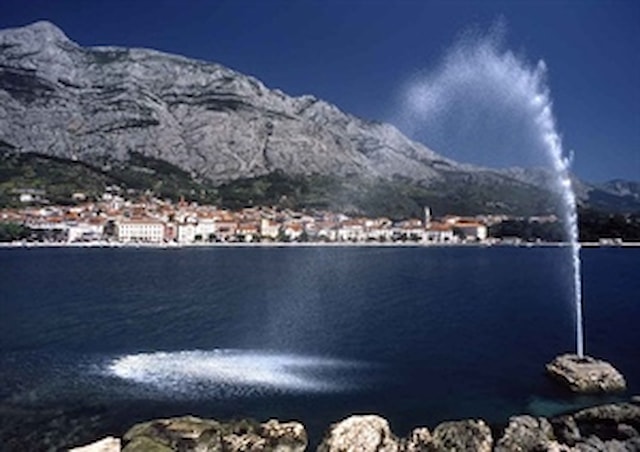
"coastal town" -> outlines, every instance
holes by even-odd
[[[395,221],[385,217],[372,218],[325,211],[300,212],[289,209],[261,206],[232,210],[185,201],[173,202],[148,195],[129,200],[115,192],[107,191],[96,201],[88,201],[82,193],[73,194],[74,205],[58,206],[38,203],[31,193],[20,197],[21,207],[0,209],[0,223],[22,225],[29,230],[28,236],[22,238],[19,243],[131,245],[182,245],[273,243],[375,243],[441,244],[470,244],[519,243],[519,237],[497,238],[490,235],[491,226],[510,219],[504,215],[484,215],[467,217],[450,214],[437,218],[432,217],[429,207],[424,207],[423,217]],[[543,217],[527,218],[528,222],[555,223],[559,220],[553,215]]]

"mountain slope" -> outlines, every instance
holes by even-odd
[[[47,22],[39,22],[29,26],[0,32],[0,116],[9,119],[0,123],[0,140],[21,150],[89,161],[106,165],[127,159],[131,151],[166,160],[200,177],[216,182],[265,174],[277,169],[293,173],[327,173],[345,176],[355,174],[389,178],[398,173],[416,180],[439,180],[439,164],[445,168],[456,164],[439,156],[420,144],[410,141],[391,125],[367,123],[311,96],[291,98],[276,90],[269,90],[259,81],[218,65],[188,59],[151,50],[104,47],[82,48],[68,39],[59,29]]]
[[[541,213],[553,210],[547,191],[549,174],[533,177],[531,171],[498,171],[456,163],[405,137],[394,126],[360,120],[313,96],[290,97],[279,91],[266,88],[260,81],[221,66],[152,50],[109,47],[84,48],[68,39],[60,29],[47,22],[38,22],[25,27],[0,31],[0,152],[8,155],[21,154],[55,157],[58,162],[80,162],[100,176],[125,181],[124,185],[178,194],[207,192],[205,199],[222,199],[225,187],[239,186],[276,172],[306,185],[331,177],[334,187],[321,203],[369,211],[372,193],[387,197],[386,203],[418,209],[420,203],[432,203],[454,212],[455,208],[470,212]],[[159,186],[148,177],[135,179],[142,160],[149,174],[157,174],[157,162],[166,162],[171,169]],[[583,191],[586,202],[593,192],[606,193],[588,185]],[[603,205],[620,197],[607,190]]]

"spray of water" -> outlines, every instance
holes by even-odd
[[[576,349],[579,356],[584,354],[582,323],[580,260],[576,203],[569,172],[570,160],[565,154],[552,109],[552,101],[547,82],[547,66],[543,60],[532,66],[523,58],[503,48],[503,29],[499,27],[486,35],[466,35],[447,54],[438,67],[415,77],[407,87],[402,117],[403,128],[435,149],[461,161],[492,166],[510,166],[523,163],[545,165],[555,174],[553,191],[558,193],[561,201],[567,240],[570,244],[576,328]]]
[[[106,374],[128,381],[159,389],[165,393],[180,396],[198,396],[205,390],[207,397],[241,397],[270,394],[274,392],[301,393],[336,392],[350,388],[349,378],[360,369],[367,368],[363,363],[318,357],[247,350],[216,349],[216,350],[190,350],[171,352],[140,353],[117,357],[107,364]]]

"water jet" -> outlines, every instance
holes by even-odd
[[[552,190],[558,194],[572,274],[572,299],[575,327],[575,350],[578,357],[584,357],[584,343],[580,262],[580,249],[576,200],[571,181],[570,168],[571,160],[564,151],[561,138],[552,109],[553,103],[547,83],[547,66],[543,60],[532,66],[510,51],[501,49],[502,33],[500,29],[480,38],[462,39],[449,52],[435,70],[419,76],[411,83],[407,91],[404,115],[405,128],[414,135],[423,133],[428,144],[450,156],[471,163],[493,166],[517,164],[512,150],[525,148],[526,155],[517,154],[519,160],[528,159],[537,163],[544,162],[554,175]],[[479,147],[492,150],[492,152],[469,153]]]

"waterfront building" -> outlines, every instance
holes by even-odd
[[[260,224],[260,234],[262,238],[273,240],[276,240],[278,237],[280,229],[280,224],[272,220],[266,218],[262,218]]]
[[[456,239],[453,228],[450,224],[432,221],[431,220],[429,227],[425,231],[425,240],[430,243],[453,243]]]
[[[163,222],[155,219],[139,218],[125,219],[119,220],[116,224],[116,228],[118,240],[123,243],[139,242],[148,243],[159,243],[163,242],[165,234],[165,226]]]
[[[483,241],[487,239],[487,227],[481,223],[473,222],[460,221],[455,224],[455,229],[462,235],[465,240],[470,241]]]

